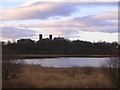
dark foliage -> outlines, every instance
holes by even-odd
[[[95,43],[84,41],[77,40],[73,41],[65,40],[66,39],[61,40],[57,40],[53,39],[55,40],[50,39],[40,40],[36,42],[32,40],[28,39],[21,39],[16,42],[18,43],[10,43],[10,41],[7,45],[3,44],[2,43],[3,49],[2,47],[3,51],[3,55],[6,54],[12,53],[17,54],[70,54],[74,55],[72,54],[85,55],[109,55],[113,52],[111,51],[115,51],[119,48],[116,47],[118,47],[118,43],[116,42],[111,43],[103,42],[99,42]]]

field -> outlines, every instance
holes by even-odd
[[[35,88],[112,88],[114,87],[107,77],[104,74],[100,68],[84,67],[85,68],[79,67],[61,68],[56,68],[50,67],[50,68],[32,65],[25,65],[21,73],[22,74],[19,74],[18,78],[9,80],[10,81],[3,81],[3,88]]]

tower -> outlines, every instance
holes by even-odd
[[[42,34],[39,34],[39,40],[42,40]]]
[[[52,39],[52,35],[49,35],[49,39]]]

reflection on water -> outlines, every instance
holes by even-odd
[[[30,64],[39,65],[39,64],[44,67],[65,67],[80,66],[85,66],[98,67],[105,62],[107,62],[105,61],[109,58],[49,58],[45,59],[24,59],[24,63],[26,64]]]

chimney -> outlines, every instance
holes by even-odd
[[[52,39],[52,35],[49,35],[49,39]]]
[[[42,34],[39,34],[39,40],[42,40]]]

